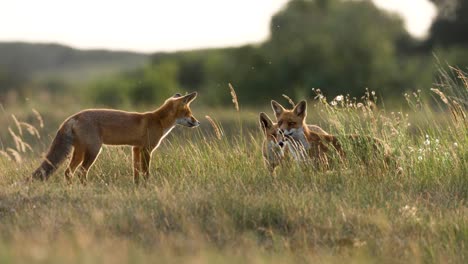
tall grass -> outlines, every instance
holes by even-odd
[[[326,130],[337,135],[356,133],[378,137],[391,147],[396,163],[388,167],[381,163],[365,164],[352,153],[348,153],[347,162],[334,164],[329,171],[294,165],[279,168],[276,176],[271,176],[264,167],[261,153],[262,135],[259,129],[245,131],[243,136],[221,134],[224,124],[209,116],[212,123],[199,130],[180,129],[170,136],[153,155],[150,181],[136,188],[132,183],[131,152],[128,147],[105,147],[89,175],[89,184],[81,185],[78,180],[69,186],[63,178],[63,167],[47,183],[35,182],[27,184],[22,181],[39,163],[40,145],[32,148],[34,155],[27,155],[32,150],[18,151],[22,161],[13,159],[8,151],[0,157],[0,263],[37,262],[73,263],[86,262],[96,263],[197,262],[211,263],[228,262],[274,263],[321,262],[331,263],[354,262],[416,263],[421,262],[466,263],[468,236],[468,138],[466,119],[454,118],[448,104],[441,102],[442,109],[434,108],[417,93],[406,98],[412,103],[419,100],[419,106],[408,112],[390,112],[375,109],[369,102],[374,100],[370,91],[368,98],[357,100],[344,96],[329,100],[319,96],[320,102],[309,109],[309,117],[315,117]],[[460,96],[443,87],[435,87],[453,101]],[[35,145],[22,137],[15,126],[10,128],[20,140]],[[10,124],[22,124],[21,117]]]

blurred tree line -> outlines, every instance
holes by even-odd
[[[468,62],[468,1],[456,0],[432,0],[440,12],[431,27],[428,38],[424,40],[413,39],[407,32],[400,17],[379,9],[369,0],[356,1],[344,0],[292,0],[271,19],[269,39],[260,44],[233,48],[215,49],[153,54],[149,62],[143,67],[93,81],[86,89],[86,98],[98,103],[114,106],[122,104],[156,104],[176,92],[197,90],[201,93],[200,97],[206,104],[219,105],[231,102],[228,83],[234,85],[241,104],[253,105],[266,103],[272,98],[277,98],[284,94],[298,98],[312,95],[312,88],[320,88],[325,95],[334,96],[338,94],[362,95],[366,88],[373,90],[388,100],[410,90],[431,88],[437,74],[436,65],[437,57],[442,65],[449,64],[466,70]],[[7,76],[0,71],[0,81]]]
[[[100,50],[79,50],[57,44],[45,44],[13,42],[0,43],[0,103],[4,103],[6,97],[8,93],[14,93],[20,97],[25,97],[33,90],[40,92],[55,94],[60,93],[71,93],[73,88],[77,88],[99,77],[114,74],[131,69],[144,66],[147,62],[147,56],[137,53]]]
[[[406,31],[401,20],[378,9],[369,1],[315,0],[317,1],[293,0],[288,3],[286,7],[272,18],[270,26],[270,38],[260,45],[248,45],[236,48],[190,51],[165,54],[161,53],[152,55],[151,62],[142,72],[153,71],[156,75],[159,68],[169,64],[175,68],[165,78],[175,78],[168,87],[159,84],[141,86],[140,82],[147,84],[150,80],[140,79],[142,75],[128,79],[133,85],[122,90],[142,91],[147,88],[159,91],[145,97],[147,101],[160,101],[168,91],[198,90],[207,104],[219,105],[231,101],[227,84],[232,83],[242,104],[252,104],[267,102],[272,98],[277,98],[283,94],[298,97],[312,95],[312,88],[319,88],[327,94],[347,93],[359,95],[368,87],[388,96],[399,94],[406,89],[416,88],[423,83],[430,84],[430,73],[413,79],[412,74],[420,74],[424,62],[418,59],[410,60],[405,53],[412,49],[413,41]],[[110,98],[106,103],[113,103],[111,98],[100,94],[109,92],[99,82],[92,89],[100,99]],[[140,102],[137,91],[129,99],[134,103]],[[430,71],[430,67],[425,67],[424,71]]]

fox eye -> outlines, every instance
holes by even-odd
[[[296,122],[289,122],[288,124],[289,126],[293,126],[296,125]]]
[[[279,121],[278,124],[280,127],[283,123],[283,121]]]

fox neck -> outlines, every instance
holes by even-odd
[[[164,132],[164,134],[167,134],[166,131],[169,132],[173,129],[176,124],[177,119],[176,115],[173,110],[172,112],[168,105],[164,105],[152,112],[151,113],[152,121],[156,123],[159,123],[162,128]]]
[[[296,133],[294,134],[293,138],[301,143],[306,150],[310,149],[310,140],[309,140],[311,132],[305,123],[303,123],[302,127],[298,128]]]

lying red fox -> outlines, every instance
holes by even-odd
[[[320,128],[316,126],[312,129],[305,123],[307,106],[306,101],[302,101],[299,103],[291,110],[286,109],[276,101],[272,100],[271,104],[278,122],[277,121],[278,127],[285,137],[293,139],[296,143],[294,147],[301,147],[305,149],[314,162],[318,162],[322,164],[328,165],[328,159],[326,153],[329,152],[328,143],[332,143],[335,149],[339,152],[341,156],[344,156],[344,152],[336,137],[327,133]]]
[[[262,151],[263,157],[266,165],[271,174],[273,174],[276,167],[279,166],[289,154],[295,161],[307,161],[309,157],[308,150],[299,142],[293,139],[289,140],[279,128],[277,123],[273,123],[266,113],[260,112],[260,125],[265,137],[263,144]],[[329,137],[328,133],[318,126],[314,125],[308,125],[307,129],[315,133]]]
[[[194,92],[184,96],[177,94],[166,100],[164,104],[153,112],[137,113],[106,109],[93,109],[81,111],[65,120],[59,129],[43,162],[38,169],[33,172],[32,177],[38,179],[47,180],[73,149],[72,157],[69,165],[65,172],[66,179],[70,181],[71,177],[78,166],[80,166],[79,175],[82,182],[86,180],[88,171],[100,153],[103,144],[112,145],[128,145],[133,146],[133,168],[134,182],[138,185],[140,171],[147,179],[149,172],[151,153],[158,147],[161,142],[177,124],[188,127],[196,127],[200,124],[193,116],[189,106],[198,94]]]
[[[295,148],[300,150],[301,148],[305,150],[310,158],[317,164],[328,166],[328,158],[326,154],[330,152],[329,144],[337,151],[341,158],[345,158],[345,152],[337,137],[329,134],[324,131],[320,127],[307,125],[305,121],[307,113],[307,105],[306,101],[301,101],[291,110],[286,109],[276,101],[272,100],[271,104],[277,119],[276,127],[283,136],[283,139],[292,138],[293,142],[289,144],[289,149]],[[383,153],[384,159],[387,163],[389,154],[388,147],[379,139],[372,137],[352,134],[345,136],[355,145],[357,149],[370,145],[378,152]],[[363,160],[367,160],[369,157],[363,157]],[[360,153],[365,155],[367,153]]]

